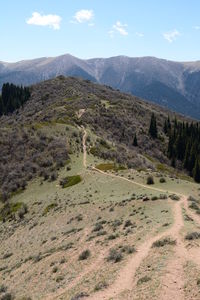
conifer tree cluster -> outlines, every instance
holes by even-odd
[[[169,118],[164,124],[164,132],[169,136],[168,149],[168,155],[171,160],[173,168],[176,166],[176,159],[182,162],[183,166],[189,173],[193,177],[196,182],[200,182],[200,128],[199,123],[177,122],[176,118],[172,125]]]
[[[149,131],[150,136],[155,139],[156,137],[157,139],[157,125],[156,118],[154,113],[152,113],[150,124]]]
[[[7,84],[3,84],[2,90],[2,94],[0,96],[0,116],[4,114],[8,114],[11,113],[17,109],[24,105],[24,104],[30,97],[30,92],[29,88],[20,86],[20,87],[13,84],[5,83]]]

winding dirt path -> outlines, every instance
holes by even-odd
[[[169,269],[168,276],[166,276],[167,282],[165,285],[163,293],[163,300],[172,299],[172,297],[176,299],[184,299],[183,286],[184,286],[182,260],[186,255],[186,251],[183,243],[179,235],[180,231],[184,225],[182,213],[182,204],[186,205],[185,201],[187,201],[186,197],[179,193],[175,193],[181,197],[181,201],[177,202],[173,205],[174,223],[172,227],[163,233],[157,235],[149,239],[139,246],[136,253],[131,258],[121,270],[117,278],[113,284],[105,290],[98,292],[86,299],[91,300],[101,300],[113,298],[122,292],[127,290],[131,290],[136,284],[134,277],[137,270],[144,258],[147,257],[150,250],[153,242],[164,237],[168,235],[175,237],[177,241],[176,250],[176,257],[178,258],[175,265],[173,259],[172,266],[168,265]],[[92,170],[100,173],[105,176],[108,176],[127,181],[134,184],[139,186],[145,188],[163,193],[174,193],[174,192],[148,186],[120,176],[102,171],[92,166]],[[85,143],[86,131],[83,127],[84,132],[83,141],[83,163],[86,167],[86,147]],[[174,272],[170,272],[172,268]]]
[[[117,175],[110,173],[105,172],[94,167],[90,168],[95,171],[104,175],[112,177],[126,181],[127,181],[136,185],[153,191],[153,190],[156,191],[163,193],[175,194],[179,196],[180,197],[185,197],[185,195],[183,195],[183,194],[168,190],[165,190],[157,188],[140,183],[137,182],[133,180],[123,177],[119,175]]]
[[[152,243],[169,235],[176,239],[175,254],[168,264],[166,271],[166,275],[161,279],[162,291],[162,300],[169,300],[173,299],[180,300],[184,300],[184,274],[183,265],[188,257],[188,252],[180,235],[180,232],[184,225],[182,210],[182,206],[184,207],[188,215],[192,217],[198,225],[200,222],[200,218],[189,210],[186,196],[180,193],[161,189],[146,185],[124,177],[102,171],[94,167],[90,169],[105,176],[113,177],[122,180],[127,181],[133,184],[153,191],[157,191],[162,193],[175,194],[181,198],[180,201],[171,201],[174,220],[173,226],[164,232],[150,238],[143,243],[138,247],[137,252],[133,254],[123,267],[119,271],[119,273],[115,281],[106,289],[95,293],[88,297],[87,300],[106,300],[115,298],[124,291],[133,291],[136,286],[136,282],[135,275],[138,268],[142,262],[148,255],[152,245]],[[96,268],[104,258],[107,250],[101,252],[96,261],[84,271],[61,293],[52,299],[59,299],[59,296],[63,296],[68,290],[76,285],[88,274]],[[82,143],[83,149],[83,166],[87,168],[87,151],[86,144],[87,132],[84,127],[82,127],[83,133],[83,139]],[[189,254],[189,258],[193,258]]]
[[[171,234],[176,240],[175,252],[172,258],[169,262],[167,266],[165,276],[161,279],[162,295],[162,300],[167,300],[171,299],[182,300],[184,299],[184,271],[183,267],[185,260],[187,257],[187,251],[185,247],[184,243],[180,235],[180,231],[184,226],[184,222],[182,212],[182,204],[185,202],[186,198],[182,197],[182,200],[178,202],[177,208],[174,211],[174,218],[175,222]]]
[[[125,291],[129,291],[133,290],[136,285],[136,281],[134,279],[135,274],[142,261],[147,257],[152,245],[152,243],[167,236],[173,236],[173,238],[177,238],[178,234],[181,229],[183,225],[181,206],[181,204],[184,201],[182,200],[173,204],[172,203],[174,219],[175,221],[172,227],[164,232],[152,237],[139,246],[136,253],[132,255],[132,256],[127,262],[125,266],[121,269],[119,274],[117,278],[114,283],[105,290],[96,293],[87,298],[89,300],[102,300],[115,298],[116,296]],[[178,239],[176,248],[178,252],[182,249],[182,245]],[[178,280],[180,279],[176,276],[178,285],[182,288],[183,282]],[[178,296],[176,292],[176,296],[174,299],[185,299]],[[166,293],[167,297],[169,294],[167,288]],[[177,288],[177,284],[175,284],[175,291]],[[172,299],[174,298],[161,298],[164,299]],[[177,273],[179,274],[179,269],[177,269]]]
[[[189,210],[188,205],[187,197],[183,194],[171,191],[148,186],[126,178],[113,174],[102,171],[92,166],[92,170],[100,173],[105,176],[108,176],[127,181],[141,187],[156,191],[163,193],[170,193],[178,195],[182,199],[178,202],[175,202],[173,206],[174,223],[172,227],[163,233],[151,238],[143,243],[138,249],[137,253],[132,256],[125,266],[121,269],[119,274],[117,278],[113,284],[105,290],[94,294],[86,299],[91,300],[103,300],[112,298],[124,291],[127,290],[133,289],[136,284],[134,280],[134,276],[138,268],[145,257],[147,257],[153,242],[166,236],[169,235],[173,236],[176,240],[175,252],[173,259],[169,263],[167,267],[166,274],[163,279],[162,286],[162,300],[176,299],[180,300],[184,299],[184,274],[183,265],[185,261],[188,257],[188,252],[185,247],[184,243],[180,235],[180,230],[184,227],[184,223],[182,211],[182,206],[184,207],[188,215],[192,217],[198,225],[200,222],[200,218],[194,213]],[[193,260],[195,257],[189,254],[189,258]],[[84,132],[86,135],[86,131],[84,128]]]

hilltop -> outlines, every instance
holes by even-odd
[[[87,141],[91,153],[98,157],[111,160],[123,165],[136,168],[156,168],[157,164],[164,163],[170,165],[170,161],[167,156],[167,144],[168,138],[163,130],[164,122],[170,116],[172,120],[176,115],[159,107],[143,101],[136,97],[116,91],[109,87],[74,78],[66,78],[61,76],[55,79],[44,82],[31,87],[31,98],[26,104],[11,115],[1,117],[0,121],[1,127],[1,180],[3,197],[7,197],[6,193],[15,192],[20,186],[24,187],[28,180],[38,175],[43,176],[53,176],[54,171],[68,159],[69,152],[80,151],[81,145],[80,141],[81,133],[68,135],[66,127],[71,126],[76,131],[82,125],[88,128],[91,132],[91,140]],[[148,133],[152,112],[156,114],[159,135],[159,139],[151,139]],[[133,146],[134,135],[137,135],[138,148]],[[53,129],[59,126],[63,129],[55,135]],[[78,111],[85,111],[80,121]],[[47,175],[47,168],[50,173]]]

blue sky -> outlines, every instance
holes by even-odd
[[[154,56],[167,59],[181,61],[200,60],[200,0],[194,0],[86,0],[2,0],[0,10],[0,34],[1,38],[0,55],[0,61],[16,61],[20,60],[46,56],[55,56],[68,53],[81,58],[103,57],[107,57],[119,55],[136,56]]]

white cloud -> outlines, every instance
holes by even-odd
[[[77,11],[75,15],[74,16],[75,21],[72,21],[72,23],[77,23],[77,22],[79,23],[90,22],[91,25],[92,24],[94,23],[91,23],[91,21],[94,17],[94,13],[93,10],[88,10],[82,9],[84,10]]]
[[[200,26],[194,26],[195,31],[196,30],[200,30]]]
[[[33,12],[35,13],[32,13],[32,17],[27,20],[26,23],[30,25],[47,26],[56,30],[60,29],[60,25],[62,18],[60,16],[56,15],[50,15],[52,14],[46,15],[41,15],[41,14],[37,12]]]
[[[114,33],[117,32],[124,36],[127,36],[128,34],[127,30],[125,29],[129,26],[127,24],[123,24],[119,21],[117,21],[112,27],[112,28],[108,33],[110,36],[111,37],[113,38],[114,37]]]
[[[126,36],[124,35],[128,35],[128,33],[126,29],[125,29],[127,26],[127,24],[123,24],[119,21],[117,21],[116,24],[113,25],[113,29],[114,29],[120,33],[120,34]]]
[[[167,32],[163,34],[163,37],[170,43],[174,42],[177,38],[179,35],[180,37],[180,32],[178,30],[174,29],[173,31]]]

